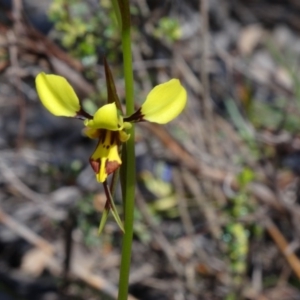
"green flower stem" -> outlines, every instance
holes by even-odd
[[[123,235],[122,248],[120,272],[118,300],[127,300],[128,294],[128,288],[130,268],[133,233],[134,205],[135,189],[135,171],[134,126],[127,132],[130,134],[130,138],[124,146],[125,147],[126,163],[124,164],[126,168],[124,171],[125,175],[122,179],[125,181],[124,202],[124,224],[125,234]],[[134,99],[133,94],[134,89],[133,84],[133,73],[132,62],[130,25],[130,15],[129,0],[118,0],[122,21],[122,42],[123,58],[126,96],[126,115],[131,115],[134,111]]]

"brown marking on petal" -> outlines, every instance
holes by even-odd
[[[101,133],[101,137],[100,135],[99,139],[101,142],[101,144],[104,144],[107,132],[107,130],[102,130]]]
[[[98,174],[100,170],[100,167],[101,163],[100,159],[95,160],[91,158],[90,157],[89,161],[92,168],[96,174]]]
[[[79,111],[77,112],[76,113],[75,118],[82,119],[82,120],[89,119],[93,119],[93,117],[89,114],[81,107]]]
[[[107,174],[111,174],[112,173],[118,169],[120,165],[121,164],[116,161],[106,161],[106,166],[105,164],[106,172]]]
[[[111,132],[110,145],[113,145],[115,142],[116,138],[116,134],[119,134],[115,132]]]
[[[129,117],[125,117],[124,120],[126,122],[140,122],[144,121],[144,116],[141,111],[141,106],[139,109],[130,116]]]
[[[91,138],[95,139],[100,137],[101,131],[100,129],[95,129],[94,134],[90,134],[90,136],[85,132],[89,131],[87,130],[91,128],[87,127],[86,127],[83,129],[83,133],[87,136]]]

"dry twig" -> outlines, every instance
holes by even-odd
[[[36,234],[23,224],[21,224],[9,216],[4,212],[0,208],[0,222],[7,227],[24,239],[32,245],[40,249],[49,255],[48,266],[50,270],[57,274],[62,274],[62,268],[63,264],[56,258],[54,256],[55,252],[55,248],[47,241]],[[108,281],[98,274],[97,275],[92,273],[88,270],[83,268],[77,264],[73,264],[70,271],[71,275],[76,277],[85,282],[92,287],[99,290],[104,293],[115,299],[117,298],[117,287]],[[129,295],[128,300],[138,300],[134,297]]]

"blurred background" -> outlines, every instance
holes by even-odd
[[[173,78],[179,78],[188,92],[188,103],[184,112],[167,126],[141,123],[136,126],[137,186],[134,237],[130,283],[130,299],[153,300],[198,300],[236,300],[240,299],[277,300],[300,299],[300,220],[300,134],[300,88],[299,73],[300,51],[300,2],[296,0],[199,0],[173,1],[131,0],[132,44],[136,105],[141,104],[152,87]],[[43,108],[36,94],[34,79],[39,72],[53,73],[66,77],[78,94],[86,110],[92,113],[107,101],[103,61],[105,55],[112,70],[120,99],[124,100],[124,89],[121,41],[110,0],[80,0],[0,0],[0,300],[116,299],[122,234],[114,220],[110,218],[101,237],[96,234],[106,198],[101,187],[96,181],[88,160],[97,144],[82,134],[83,123],[79,120],[54,117]],[[117,208],[122,212],[122,202],[119,190],[116,195]]]

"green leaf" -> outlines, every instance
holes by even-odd
[[[107,196],[107,204],[108,206],[111,210],[113,216],[119,227],[123,232],[123,233],[125,232],[123,223],[122,222],[120,218],[112,197],[111,192],[107,184],[107,182],[106,180],[103,184],[106,196]]]
[[[103,230],[105,225],[108,218],[109,213],[110,209],[109,207],[105,207],[105,208],[102,214],[101,220],[99,225],[98,234],[99,235],[101,234]]]
[[[112,207],[111,211],[113,216],[114,216],[115,220],[119,226],[119,227],[122,231],[124,234],[125,232],[124,226],[120,218],[116,208],[114,204],[114,202],[111,203],[113,204]]]

